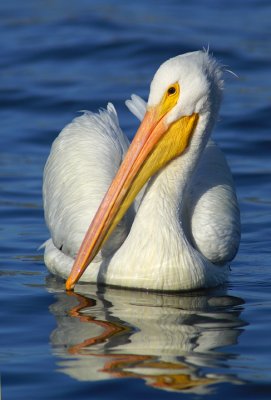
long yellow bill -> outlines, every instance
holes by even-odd
[[[72,290],[89,264],[96,255],[120,221],[140,190],[148,180],[154,174],[163,167],[171,160],[182,154],[187,147],[197,122],[198,118],[197,114],[181,118],[175,122],[169,124],[165,121],[169,110],[177,103],[164,97],[161,103],[157,106],[148,109],[142,122],[112,183],[104,197],[96,214],[88,230],[82,243],[70,274],[66,283],[66,290]]]

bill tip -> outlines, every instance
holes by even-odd
[[[74,290],[74,286],[75,286],[73,282],[72,283],[70,279],[67,279],[65,287],[66,289],[66,291],[72,291]]]

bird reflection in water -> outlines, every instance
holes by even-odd
[[[50,277],[47,288],[54,293],[58,301],[49,308],[56,318],[57,327],[51,334],[52,349],[61,360],[58,364],[61,371],[78,380],[87,381],[98,381],[113,378],[142,378],[150,386],[161,389],[207,394],[211,385],[227,381],[234,383],[241,383],[234,375],[229,374],[229,360],[237,356],[217,349],[236,344],[245,324],[240,317],[243,299],[226,295],[222,289],[182,294],[162,294],[109,288],[98,290],[96,286],[80,285],[80,293],[65,293],[63,283],[54,277]],[[220,373],[212,373],[217,368]]]

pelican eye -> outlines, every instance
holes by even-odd
[[[167,93],[168,95],[172,95],[176,93],[176,88],[173,86],[172,86],[168,88]]]

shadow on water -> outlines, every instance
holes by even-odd
[[[98,289],[92,285],[77,285],[77,293],[66,294],[63,283],[53,276],[47,279],[47,289],[55,295],[56,301],[49,309],[55,317],[57,325],[50,338],[54,354],[59,357],[58,366],[60,371],[80,381],[97,381],[115,378],[141,378],[150,386],[160,389],[176,391],[185,391],[199,394],[208,393],[208,386],[222,382],[242,383],[237,377],[231,374],[228,361],[239,357],[229,346],[235,345],[246,324],[241,318],[243,299],[227,295],[225,289],[182,294],[160,294],[109,288]]]

